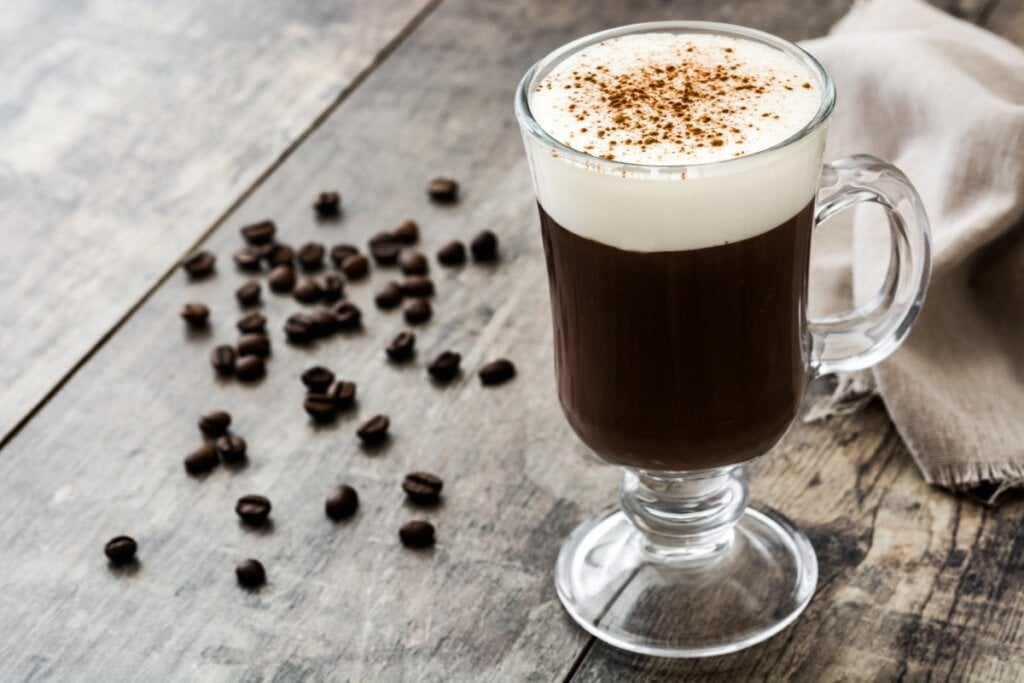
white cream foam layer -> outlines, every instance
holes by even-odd
[[[813,200],[817,185],[826,133],[824,125],[798,141],[784,147],[753,154],[799,131],[812,119],[821,100],[817,100],[813,112],[786,118],[789,127],[773,129],[783,137],[758,148],[746,147],[743,153],[751,156],[732,157],[728,163],[702,165],[703,158],[698,155],[685,162],[692,165],[669,172],[630,166],[591,157],[585,163],[558,152],[529,135],[524,136],[538,201],[557,223],[579,235],[622,249],[647,252],[695,249],[735,242],[761,234],[791,218]],[[775,52],[779,59],[787,60],[812,78],[806,67],[787,55],[757,43],[729,38],[734,43],[744,43]],[[546,116],[537,109],[539,91],[531,96],[531,112],[542,126]],[[820,98],[820,84],[813,79],[815,97]],[[662,160],[656,158],[642,163],[661,164]],[[665,36],[669,34],[643,34],[635,37]],[[594,45],[581,51],[589,54]]]

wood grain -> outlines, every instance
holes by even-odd
[[[0,441],[48,393],[210,227],[227,207],[252,185],[413,18],[429,0],[382,0],[372,3],[326,0],[298,3],[256,3],[234,0],[132,3],[130,10],[120,3],[34,0],[9,4],[0,17],[0,217],[4,238],[0,263],[0,328],[14,332],[0,335],[0,380],[5,396],[0,403]],[[305,206],[308,191],[292,200]]]

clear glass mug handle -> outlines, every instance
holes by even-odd
[[[815,228],[834,215],[861,202],[872,202],[882,207],[888,217],[891,239],[889,266],[880,289],[870,300],[851,310],[807,321],[812,341],[811,372],[818,376],[836,372],[847,372],[868,368],[889,356],[909,334],[923,303],[931,269],[931,252],[929,223],[919,196],[904,174],[893,165],[869,155],[854,155],[824,164],[815,217]]]

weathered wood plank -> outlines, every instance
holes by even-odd
[[[8,4],[0,15],[0,207],[3,247],[0,253],[0,345],[0,387],[0,441],[139,300],[237,197],[253,184],[430,0],[383,0],[373,3],[327,0],[299,3],[254,3],[235,0],[133,3],[130,8],[118,3],[34,0]]]
[[[983,25],[990,30],[1020,45],[1024,45],[1024,0],[996,0],[991,10],[986,17]]]

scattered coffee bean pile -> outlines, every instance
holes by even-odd
[[[241,227],[240,233],[245,243],[232,257],[239,271],[255,274],[266,272],[266,285],[273,294],[288,295],[306,308],[287,317],[282,327],[290,345],[307,345],[331,336],[361,329],[363,321],[361,309],[346,298],[346,282],[365,280],[373,266],[380,268],[398,266],[404,279],[388,281],[374,296],[374,304],[383,311],[400,309],[407,324],[420,326],[434,317],[431,301],[436,292],[428,258],[415,247],[421,237],[419,225],[409,218],[388,232],[379,232],[367,241],[368,258],[354,244],[340,243],[328,248],[317,242],[307,242],[297,249],[279,241],[276,223],[268,219]],[[209,354],[216,375],[249,383],[264,377],[272,350],[264,314],[251,309],[236,320],[239,336],[234,344],[216,344]],[[185,470],[192,476],[203,477],[221,464],[241,466],[247,462],[247,442],[230,431],[232,419],[228,411],[218,410],[203,415],[198,422],[205,441],[184,459]],[[303,372],[300,379],[306,390],[302,406],[314,424],[327,424],[355,406],[357,384],[337,377],[331,369],[316,364]],[[407,474],[400,486],[411,504],[421,506],[437,505],[444,483],[436,474],[418,471]],[[335,522],[354,516],[360,504],[355,488],[342,483],[330,491],[323,505],[326,516]],[[251,494],[240,497],[234,508],[242,524],[255,528],[269,525],[272,503],[265,495]],[[389,439],[391,423],[389,416],[379,413],[360,424],[354,433],[368,454]],[[431,360],[426,369],[435,383],[449,383],[461,375],[461,354],[448,349]],[[424,548],[435,544],[435,527],[426,520],[416,519],[403,524],[399,530],[400,542],[409,548]],[[403,329],[384,346],[387,363],[398,364],[410,362],[415,355],[416,333]],[[469,252],[477,263],[493,262],[498,258],[498,237],[486,229],[470,240]],[[114,566],[134,562],[138,543],[128,536],[118,536],[107,543],[103,550]],[[216,256],[205,250],[190,254],[181,264],[190,279],[202,279],[215,273]],[[501,384],[515,376],[515,367],[505,358],[484,364],[477,373],[483,385]],[[254,588],[266,583],[266,570],[257,559],[246,559],[236,566],[236,578],[242,586]],[[428,199],[439,204],[454,204],[458,198],[458,183],[450,178],[434,178],[427,187]],[[318,219],[334,219],[341,214],[341,195],[335,191],[323,191],[314,199],[313,208]],[[452,239],[435,253],[440,266],[455,267],[467,262],[466,244]],[[238,306],[245,309],[260,305],[264,288],[257,279],[248,279],[234,291]],[[190,328],[207,328],[211,313],[207,304],[193,301],[183,305],[180,314]],[[328,260],[337,272],[322,273]]]

